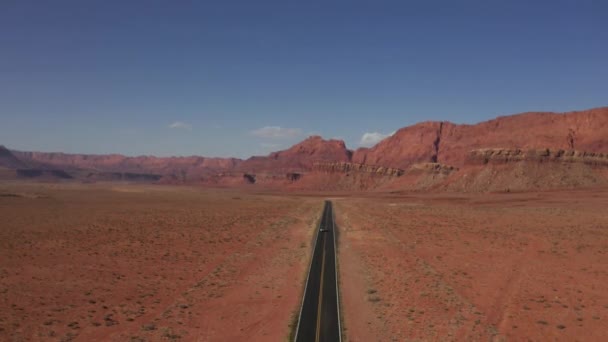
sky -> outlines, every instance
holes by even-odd
[[[295,0],[191,1],[61,1],[1,0],[0,5],[0,144],[19,150],[78,153],[175,156],[194,155],[244,158],[286,148],[312,134],[344,140],[350,149],[372,145],[401,127],[428,120],[446,120],[458,123],[473,123],[520,112],[580,110],[608,105],[608,1],[597,0],[547,1],[490,0],[470,1]]]

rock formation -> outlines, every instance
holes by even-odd
[[[316,189],[371,189],[377,187],[405,189],[435,189],[444,184],[446,189],[491,189],[482,182],[506,185],[510,182],[520,182],[519,190],[529,185],[535,188],[548,188],[548,180],[567,186],[601,184],[601,175],[593,170],[608,166],[608,106],[589,110],[562,114],[550,113],[526,113],[502,117],[472,125],[465,125],[446,122],[424,122],[399,129],[396,133],[370,148],[361,148],[353,152],[340,140],[325,140],[318,136],[312,136],[287,149],[243,160],[233,158],[175,157],[161,158],[148,156],[130,157],[119,155],[96,155],[10,151],[0,146],[0,167],[3,171],[2,175],[15,174],[15,170],[31,170],[22,172],[21,177],[38,174],[62,176],[49,171],[60,171],[71,177],[81,180],[136,180],[169,183],[196,183],[223,186],[254,185],[299,188],[310,186]]]
[[[252,184],[256,183],[256,176],[252,174],[249,174],[245,173],[244,175],[243,173],[243,178],[247,183]]]
[[[20,160],[10,151],[6,148],[4,146],[0,145],[0,167],[10,169],[26,168],[27,166],[25,163]]]
[[[346,148],[344,141],[340,140],[325,140],[319,136],[312,136],[286,150],[271,153],[267,156],[258,156],[252,157],[242,162],[237,168],[245,172],[257,173],[258,172],[271,172],[276,173],[297,172],[310,170],[315,162],[348,162],[351,158],[352,152]]]
[[[459,170],[452,166],[442,164],[438,163],[419,163],[412,166],[405,172],[409,174],[416,173],[424,173],[439,174],[448,175]]]
[[[478,149],[470,151],[464,164],[471,165],[476,165],[492,163],[506,163],[523,161],[534,162],[557,162],[580,163],[595,166],[608,166],[608,154],[570,150],[530,149],[532,150],[512,149]]]
[[[286,174],[286,179],[291,182],[294,182],[300,180],[303,176],[303,174],[301,173],[292,172]]]
[[[403,128],[371,148],[354,151],[352,161],[357,163],[374,164],[406,169],[411,165],[422,162],[437,162],[458,167],[463,166],[470,150],[484,148],[525,149],[575,149],[599,153],[608,151],[608,107],[562,114],[550,113],[527,113],[501,117],[473,125],[460,125],[447,122],[425,122]]]
[[[385,168],[387,167],[368,165],[359,163],[341,162],[317,162],[313,164],[312,171],[329,172],[334,172],[343,173],[354,172],[371,174],[383,176],[388,176],[392,177],[397,176],[401,176],[404,172],[403,170],[394,168]]]
[[[53,170],[31,169],[17,169],[16,172],[17,177],[22,178],[30,178],[61,179],[66,180],[74,178],[66,172],[62,170]]]

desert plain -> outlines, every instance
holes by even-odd
[[[339,257],[345,334],[350,341],[446,341],[604,341],[608,339],[608,211],[608,189],[518,193],[454,194],[411,194],[374,196],[336,201],[337,224],[340,228]]]
[[[289,196],[265,196],[234,191],[155,186],[52,184],[1,184],[0,192],[0,340],[5,341],[148,341],[171,340],[206,341],[280,341],[287,339],[297,311],[305,277],[312,234],[323,204],[319,200]]]
[[[608,335],[608,188],[516,193],[316,192],[297,193],[261,192],[255,188],[217,189],[191,186],[9,182],[0,183],[0,340],[7,341],[172,341],[289,341],[297,318],[313,240],[325,198],[333,201],[338,229],[338,265],[343,336],[346,341],[546,341],[607,341]]]

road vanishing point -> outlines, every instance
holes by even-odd
[[[316,234],[315,245],[313,251],[297,327],[294,341],[299,342],[321,341],[326,342],[341,341],[341,332],[339,310],[339,299],[336,268],[335,227],[332,205],[331,201],[325,201],[323,216]]]

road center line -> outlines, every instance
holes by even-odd
[[[316,332],[316,336],[315,341],[318,342],[320,338],[320,331],[322,307],[323,291],[325,260],[326,243],[327,239],[323,235],[323,241],[322,258],[321,265],[320,286],[318,304],[317,321]]]

